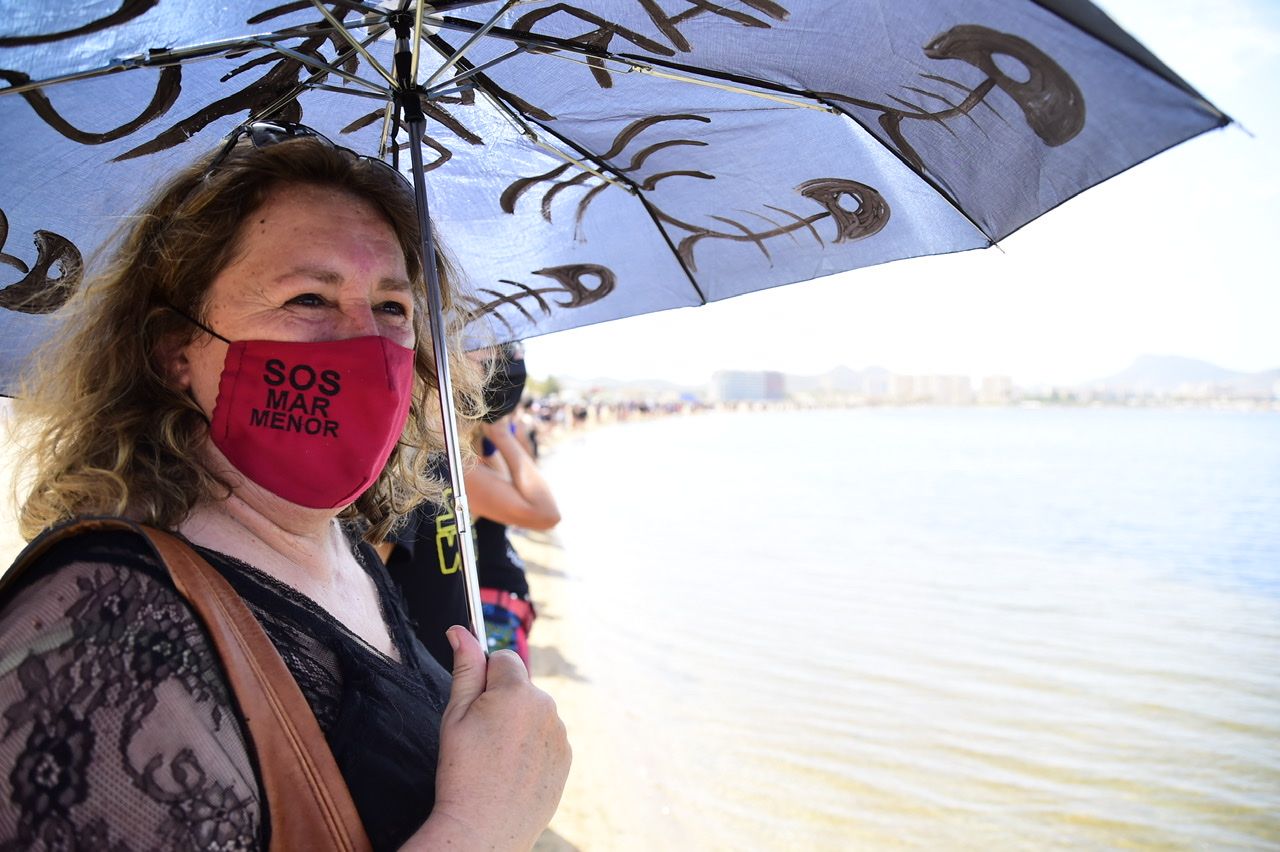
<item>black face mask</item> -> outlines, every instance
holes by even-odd
[[[488,410],[483,418],[484,422],[491,423],[515,411],[522,397],[527,378],[527,373],[523,359],[511,359],[502,363],[490,379],[484,390],[484,399]]]

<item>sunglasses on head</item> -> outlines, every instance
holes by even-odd
[[[408,179],[389,163],[376,157],[368,156],[337,144],[319,132],[305,125],[293,122],[270,120],[257,120],[240,125],[227,136],[223,146],[203,174],[207,178],[223,165],[232,152],[246,139],[258,150],[291,140],[306,138],[315,139],[333,149],[347,153],[359,160],[376,164],[394,174],[404,184],[409,185]]]

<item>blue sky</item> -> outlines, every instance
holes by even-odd
[[[1096,187],[1031,224],[996,249],[899,262],[690,309],[683,309],[535,338],[526,343],[528,366],[534,376],[661,378],[693,384],[705,382],[715,369],[774,369],[794,373],[819,373],[841,363],[855,368],[877,364],[902,373],[1010,374],[1021,384],[1076,383],[1119,371],[1140,354],[1183,354],[1247,372],[1280,367],[1280,278],[1270,260],[1280,238],[1280,2],[1272,0],[1105,0],[1098,5],[1240,124],[1199,137]]]

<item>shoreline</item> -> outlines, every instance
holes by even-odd
[[[593,403],[587,406],[587,416],[578,422],[543,421],[538,423],[538,463],[550,457],[561,443],[600,429],[675,417],[733,414],[768,414],[801,412],[868,411],[937,411],[941,412],[1044,411],[1133,411],[1178,412],[1280,413],[1280,398],[1270,401],[1225,400],[1209,402],[1192,402],[1164,399],[1127,402],[1092,401],[1088,402],[1050,401],[1028,399],[1006,404],[986,404],[948,405],[935,403],[885,402],[833,403],[813,404],[784,400],[705,404],[684,403],[653,407],[644,411],[620,404]]]
[[[539,615],[530,634],[531,679],[535,685],[551,696],[566,727],[574,758],[558,810],[534,847],[534,852],[649,852],[655,848],[713,848],[714,838],[699,836],[665,806],[668,792],[666,758],[630,735],[635,707],[622,702],[617,694],[594,678],[597,662],[588,658],[596,630],[602,629],[598,619],[585,617],[585,599],[576,587],[584,581],[572,556],[554,534],[512,531],[513,543],[526,565],[531,595]],[[655,831],[654,819],[663,820],[662,829]]]
[[[513,543],[525,563],[531,592],[539,617],[530,633],[531,678],[536,685],[551,695],[566,726],[574,758],[560,805],[550,824],[534,847],[537,852],[575,852],[591,848],[590,842],[610,837],[609,848],[622,848],[618,801],[607,803],[599,792],[616,788],[619,758],[607,729],[608,711],[594,685],[583,675],[576,662],[576,649],[580,647],[580,623],[575,618],[571,585],[575,582],[565,550],[554,534],[513,532]]]

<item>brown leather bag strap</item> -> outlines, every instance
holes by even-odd
[[[344,852],[366,852],[371,846],[349,792],[315,716],[280,655],[251,611],[222,575],[183,541],[167,533],[118,518],[85,519],[48,532],[23,551],[0,585],[6,585],[58,541],[86,532],[105,530],[128,530],[146,537],[167,567],[176,587],[202,621],[218,653],[246,723],[254,747],[269,812],[272,850],[340,850]]]

